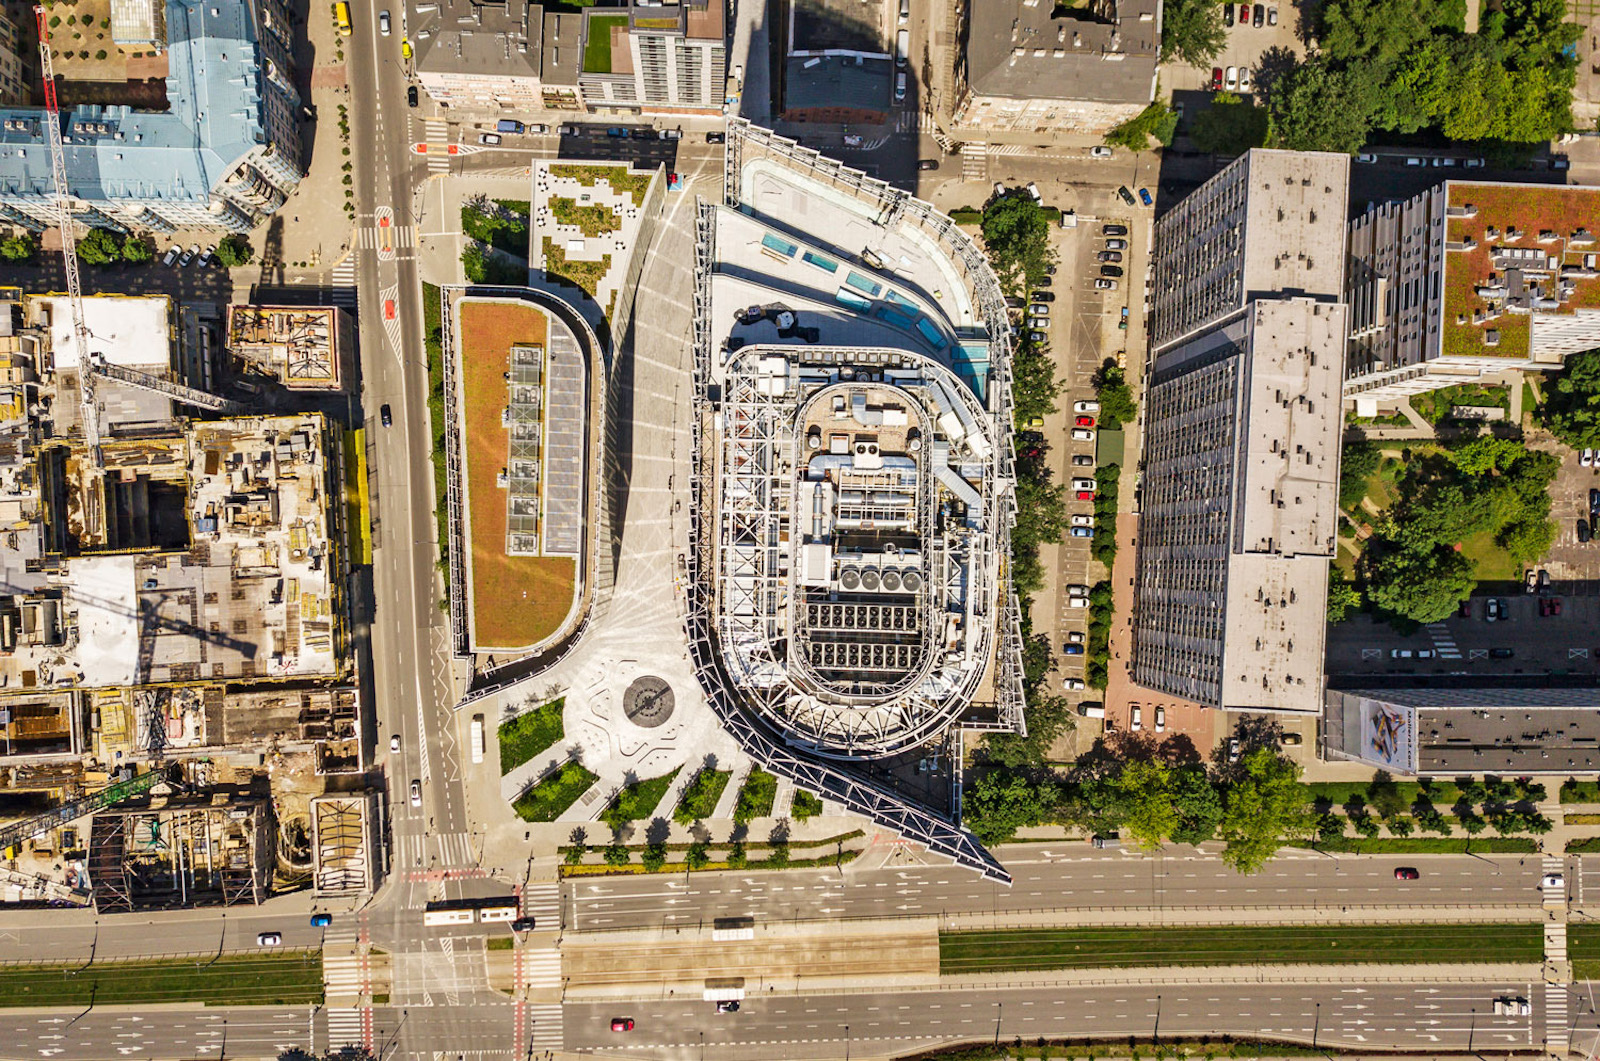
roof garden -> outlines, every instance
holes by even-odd
[[[1525,359],[1532,355],[1532,314],[1571,314],[1575,309],[1600,307],[1600,188],[1450,182],[1448,193],[1441,352],[1444,356]]]
[[[629,19],[629,15],[592,15],[587,22],[588,38],[584,48],[583,73],[609,74],[613,72],[612,55],[612,39],[614,30],[627,27]]]

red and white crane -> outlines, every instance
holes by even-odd
[[[51,159],[57,221],[60,232],[73,330],[79,361],[79,380],[84,438],[94,469],[103,467],[95,386],[96,367],[89,349],[90,333],[85,320],[78,260],[75,247],[74,227],[60,122],[60,113],[53,67],[46,7],[38,4],[35,9],[38,26],[39,46],[45,98],[45,125]]]

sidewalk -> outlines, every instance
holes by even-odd
[[[350,104],[345,63],[337,58],[339,41],[329,8],[312,5],[306,20],[306,38],[295,57],[303,93],[309,83],[308,103],[317,117],[301,123],[309,172],[264,229],[252,234],[263,274],[271,267],[329,269],[349,249],[354,228],[345,211],[344,163],[356,157],[342,153],[346,144],[339,127],[339,104]]]

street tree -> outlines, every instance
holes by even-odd
[[[1019,828],[1041,825],[1052,811],[1055,802],[1054,785],[1047,779],[1034,779],[1017,772],[994,770],[981,775],[967,793],[964,802],[968,825],[981,842],[992,845],[1011,839]]]
[[[1054,254],[1049,245],[1049,222],[1042,206],[1024,191],[994,198],[983,210],[981,229],[990,260],[1003,286],[1010,294],[1021,294],[1037,286],[1054,260]]]
[[[1267,143],[1269,118],[1266,108],[1232,93],[1218,92],[1211,98],[1210,105],[1194,117],[1190,137],[1199,150],[1213,154],[1236,156]]]
[[[1115,780],[1123,798],[1124,811],[1121,830],[1143,850],[1154,850],[1167,840],[1178,827],[1180,822],[1172,791],[1173,781],[1171,768],[1163,761],[1156,759],[1142,759],[1125,762]]]
[[[11,235],[0,240],[0,258],[15,262],[29,260],[36,251],[36,243],[30,234],[21,233]]]
[[[120,241],[118,236],[109,230],[93,228],[77,244],[77,254],[81,262],[92,265],[104,265],[117,261],[120,257]]]
[[[218,242],[216,256],[225,267],[235,267],[247,264],[253,258],[253,247],[247,238],[238,234],[230,234]]]
[[[1160,60],[1164,65],[1176,59],[1190,66],[1202,68],[1212,64],[1226,45],[1226,29],[1223,22],[1220,4],[1215,0],[1167,0],[1162,11],[1161,53]]]
[[[1223,793],[1223,814],[1217,834],[1225,843],[1222,860],[1240,873],[1253,873],[1260,869],[1285,841],[1308,836],[1314,826],[1308,789],[1300,780],[1300,767],[1267,747],[1256,747],[1242,757],[1237,777],[1226,786]]]

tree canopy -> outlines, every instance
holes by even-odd
[[[236,234],[230,234],[222,239],[217,246],[216,256],[224,266],[235,267],[247,264],[253,256],[253,248],[246,237]]]
[[[1254,873],[1274,854],[1285,840],[1307,837],[1311,834],[1314,822],[1307,789],[1300,781],[1300,766],[1266,747],[1257,747],[1245,753],[1240,761],[1241,773],[1222,792],[1222,813],[1216,834],[1225,842],[1222,860],[1241,873]]]
[[[105,265],[120,259],[121,251],[121,243],[119,237],[109,230],[93,228],[77,243],[77,254],[80,260],[90,265]]]
[[[994,199],[984,208],[981,227],[988,256],[1002,285],[1009,293],[1019,294],[1038,286],[1055,257],[1049,245],[1049,222],[1043,208],[1027,192],[1014,192]]]
[[[1566,0],[1508,0],[1483,14],[1477,34],[1464,33],[1464,0],[1326,0],[1320,11],[1320,49],[1287,75],[1271,92],[1269,140],[1273,147],[1358,151],[1373,128],[1407,135],[1432,127],[1451,140],[1495,144],[1535,144],[1569,131],[1576,62],[1569,49],[1582,30],[1566,20]]]
[[[1151,138],[1163,145],[1170,145],[1175,133],[1178,117],[1162,100],[1158,99],[1146,107],[1140,114],[1110,129],[1104,136],[1104,142],[1108,145],[1125,147],[1135,151],[1149,150]]]
[[[0,258],[12,261],[23,261],[32,257],[36,250],[36,244],[30,234],[16,234],[0,239]]]
[[[1162,9],[1161,63],[1166,64],[1175,59],[1194,67],[1204,67],[1212,64],[1226,44],[1226,32],[1219,3],[1215,0],[1167,0]]]
[[[1545,400],[1541,413],[1545,425],[1555,436],[1574,448],[1600,447],[1600,351],[1588,351],[1568,358],[1553,384],[1545,389]]]
[[[1100,424],[1103,429],[1113,429],[1136,419],[1137,407],[1131,391],[1126,382],[1124,370],[1109,358],[1095,374],[1092,381],[1100,407]]]

